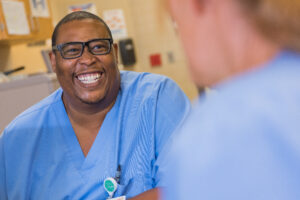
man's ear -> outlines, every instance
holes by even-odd
[[[197,16],[201,15],[201,17],[206,10],[207,4],[211,2],[208,1],[215,1],[213,0],[187,0],[190,5],[190,10],[191,8],[190,12],[192,12]]]
[[[50,59],[53,72],[56,72],[56,57],[55,52],[51,51],[50,53],[49,51],[49,55]]]
[[[118,53],[118,44],[117,43],[113,43],[113,47],[114,53],[115,54],[117,63],[119,63],[118,56],[119,56]]]
[[[209,1],[213,1],[215,0],[168,0],[169,8],[170,11],[172,16],[176,23],[177,18],[187,17],[188,18],[192,16],[196,17],[201,16],[202,16],[205,11],[206,7],[209,2]],[[187,14],[188,16],[188,17],[186,16]]]
[[[206,2],[210,0],[191,0],[195,9],[199,12],[202,12],[203,11],[205,6],[207,6],[204,4],[208,3]]]

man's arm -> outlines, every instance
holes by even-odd
[[[149,190],[138,195],[134,197],[129,199],[130,200],[159,200],[160,198],[160,190],[159,188],[156,188]]]

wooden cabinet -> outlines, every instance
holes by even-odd
[[[31,11],[30,2],[32,0],[14,0],[14,2],[23,2],[26,18],[26,20],[28,24],[29,30],[28,34],[20,34],[22,35],[14,34],[10,34],[8,30],[8,26],[5,18],[3,1],[0,1],[0,40],[1,42],[5,41],[7,42],[22,41],[22,40],[29,41],[34,41],[43,40],[51,37],[51,36],[53,29],[50,6],[49,4],[49,0],[45,0],[48,6],[49,13],[49,17],[37,17],[33,16]]]

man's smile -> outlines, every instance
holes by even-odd
[[[94,84],[98,82],[102,78],[103,74],[103,72],[92,72],[90,73],[86,73],[80,74],[76,76],[75,77],[82,83],[86,85]]]

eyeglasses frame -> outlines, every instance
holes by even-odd
[[[85,46],[87,46],[89,52],[94,55],[105,55],[110,53],[112,48],[113,40],[112,38],[96,38],[98,39],[94,39],[84,42],[69,42],[60,44],[53,46],[52,47],[52,51],[56,51],[55,50],[59,51],[63,59],[73,59],[81,57],[84,51]],[[82,49],[80,54],[78,56],[70,58],[67,58],[63,56],[62,48],[67,45],[69,45],[70,44],[80,44],[82,45]],[[90,50],[89,45],[91,42],[98,41],[102,41],[100,40],[105,40],[109,41],[109,51],[105,53],[101,53],[97,54],[94,53]]]

